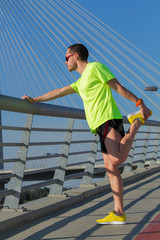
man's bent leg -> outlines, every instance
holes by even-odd
[[[108,127],[108,131],[105,140],[104,140],[106,148],[108,153],[108,157],[109,157],[112,163],[112,164],[117,165],[121,164],[127,159],[128,155],[133,143],[134,138],[138,130],[142,124],[141,121],[137,120],[135,120],[131,125],[128,133],[122,138],[120,133],[114,129],[110,127]]]
[[[117,165],[113,165],[109,158],[107,154],[102,153],[106,170],[109,178],[112,191],[114,200],[114,211],[116,215],[122,216],[124,214],[123,203],[123,182]]]

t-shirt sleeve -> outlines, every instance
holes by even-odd
[[[73,83],[70,85],[79,95],[78,85],[78,81]]]
[[[103,82],[107,82],[112,79],[116,77],[114,75],[104,64],[100,64],[98,65],[97,65],[96,69],[96,73],[99,79]]]

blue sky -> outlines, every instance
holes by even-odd
[[[160,26],[160,0],[136,0],[132,1],[128,0],[111,0],[113,1],[107,0],[80,0],[79,3],[80,4],[89,11],[103,21],[112,28],[143,51],[155,60],[160,62],[160,30],[159,32]]]

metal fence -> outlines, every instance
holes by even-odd
[[[0,164],[14,163],[14,166],[10,174],[4,174],[0,176],[1,183],[3,183],[5,179],[9,178],[8,189],[0,190],[0,197],[5,199],[4,200],[3,208],[18,209],[21,193],[30,190],[50,186],[50,190],[49,195],[58,195],[62,194],[64,182],[70,179],[81,179],[81,185],[89,185],[93,184],[93,179],[94,175],[105,171],[104,165],[97,169],[97,164],[103,159],[97,159],[98,146],[99,139],[97,135],[90,135],[92,139],[86,140],[72,140],[72,136],[73,132],[89,132],[89,129],[76,129],[73,127],[74,123],[74,119],[81,119],[85,120],[84,110],[53,105],[38,103],[33,105],[29,103],[16,98],[0,95],[0,110],[25,113],[28,113],[24,127],[0,125],[0,130],[18,131],[22,131],[21,142],[15,143],[6,143],[2,142],[2,138],[1,136],[0,149]],[[149,167],[149,166],[158,164],[160,160],[160,122],[156,121],[146,121],[145,125],[139,131],[134,141],[128,157],[124,164],[120,166],[122,172],[128,172],[133,171],[136,169]],[[47,158],[58,158],[58,162],[56,166],[54,166],[49,169],[42,168],[37,170],[27,171],[27,175],[39,173],[46,173],[50,170],[55,171],[52,179],[29,185],[30,186],[22,186],[24,177],[26,173],[25,168],[27,161],[44,159]],[[40,128],[33,128],[32,124],[34,115],[52,116],[57,117],[69,118],[68,126],[66,129]],[[56,141],[56,139],[52,142],[30,142],[30,137],[32,131],[39,132],[65,132],[63,141]],[[61,144],[61,149],[59,153],[52,154],[48,156],[34,156],[28,157],[28,150],[30,146],[37,146],[48,145],[48,144],[60,146]],[[3,156],[3,147],[19,147],[16,158],[4,159]],[[70,149],[73,144],[87,144],[90,143],[90,149],[86,151],[71,152]],[[81,155],[83,154],[88,154],[88,157],[77,163],[68,164],[68,158],[72,155]],[[84,170],[78,173],[66,175],[67,168],[76,166],[80,167],[80,165],[85,165]],[[124,125],[128,124],[128,120],[124,116]]]

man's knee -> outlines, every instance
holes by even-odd
[[[113,159],[111,160],[113,165],[119,165],[120,164],[120,160],[118,159]]]
[[[110,170],[114,169],[114,166],[119,165],[119,159],[117,158],[113,158],[108,156],[108,157],[107,161],[104,161],[104,163],[106,170],[109,169]]]
[[[111,155],[110,160],[113,165],[117,165],[116,166],[121,164],[121,162],[127,160],[122,158],[123,157],[115,157],[112,156]]]

